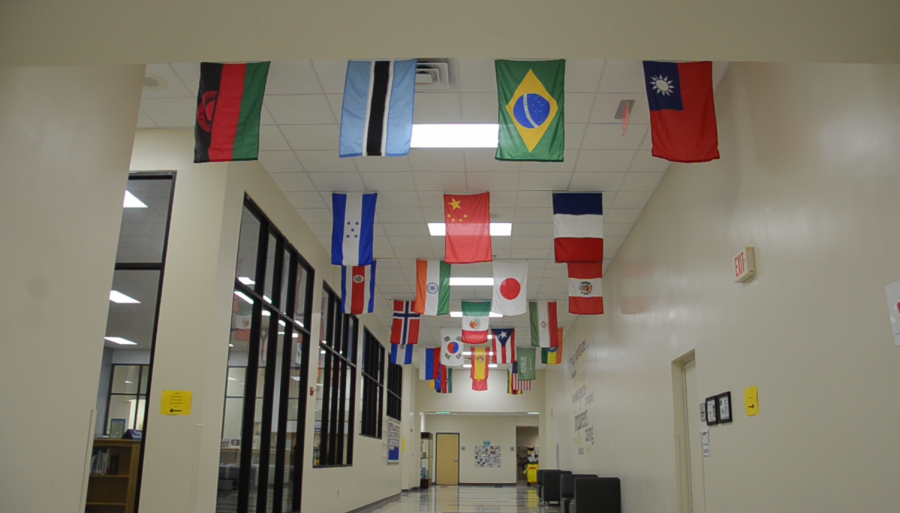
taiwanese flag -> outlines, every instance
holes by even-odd
[[[258,159],[260,117],[269,66],[268,62],[247,64],[231,64],[201,63],[201,74],[197,101],[194,163],[254,160]]]
[[[691,163],[712,161],[719,158],[712,80],[712,62],[680,63],[644,61],[643,66],[650,113],[652,140],[652,155],[673,162]]]
[[[445,256],[444,261],[449,264],[466,264],[492,261],[492,250],[490,232],[490,193],[485,193],[471,195],[444,195],[444,221],[446,225],[445,250]]]

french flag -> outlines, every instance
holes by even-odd
[[[376,261],[372,261],[371,265],[361,266],[346,266],[342,268],[341,289],[342,312],[348,314],[365,314],[374,312],[374,298]]]
[[[332,248],[331,262],[333,265],[354,266],[368,265],[373,263],[373,234],[377,193],[364,194],[360,193],[334,193],[332,197],[333,215]]]
[[[603,262],[603,221],[602,192],[594,193],[553,193],[554,241],[555,261],[559,263],[576,262]]]

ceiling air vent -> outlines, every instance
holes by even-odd
[[[445,91],[450,89],[449,63],[445,60],[427,59],[420,59],[417,64],[416,75],[416,91]]]

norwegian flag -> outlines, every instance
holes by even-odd
[[[498,328],[496,329],[491,329],[492,337],[492,363],[499,364],[505,364],[516,362],[515,344],[515,330],[512,328]]]
[[[419,331],[420,318],[420,314],[413,311],[414,301],[406,301],[394,300],[394,311],[392,325],[391,344],[406,344],[408,345],[417,344]]]

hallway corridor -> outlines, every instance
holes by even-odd
[[[363,512],[368,513],[532,513],[544,512],[555,513],[560,510],[556,506],[539,507],[536,488],[523,485],[513,486],[464,486],[439,486],[426,490],[403,493],[400,499]]]

